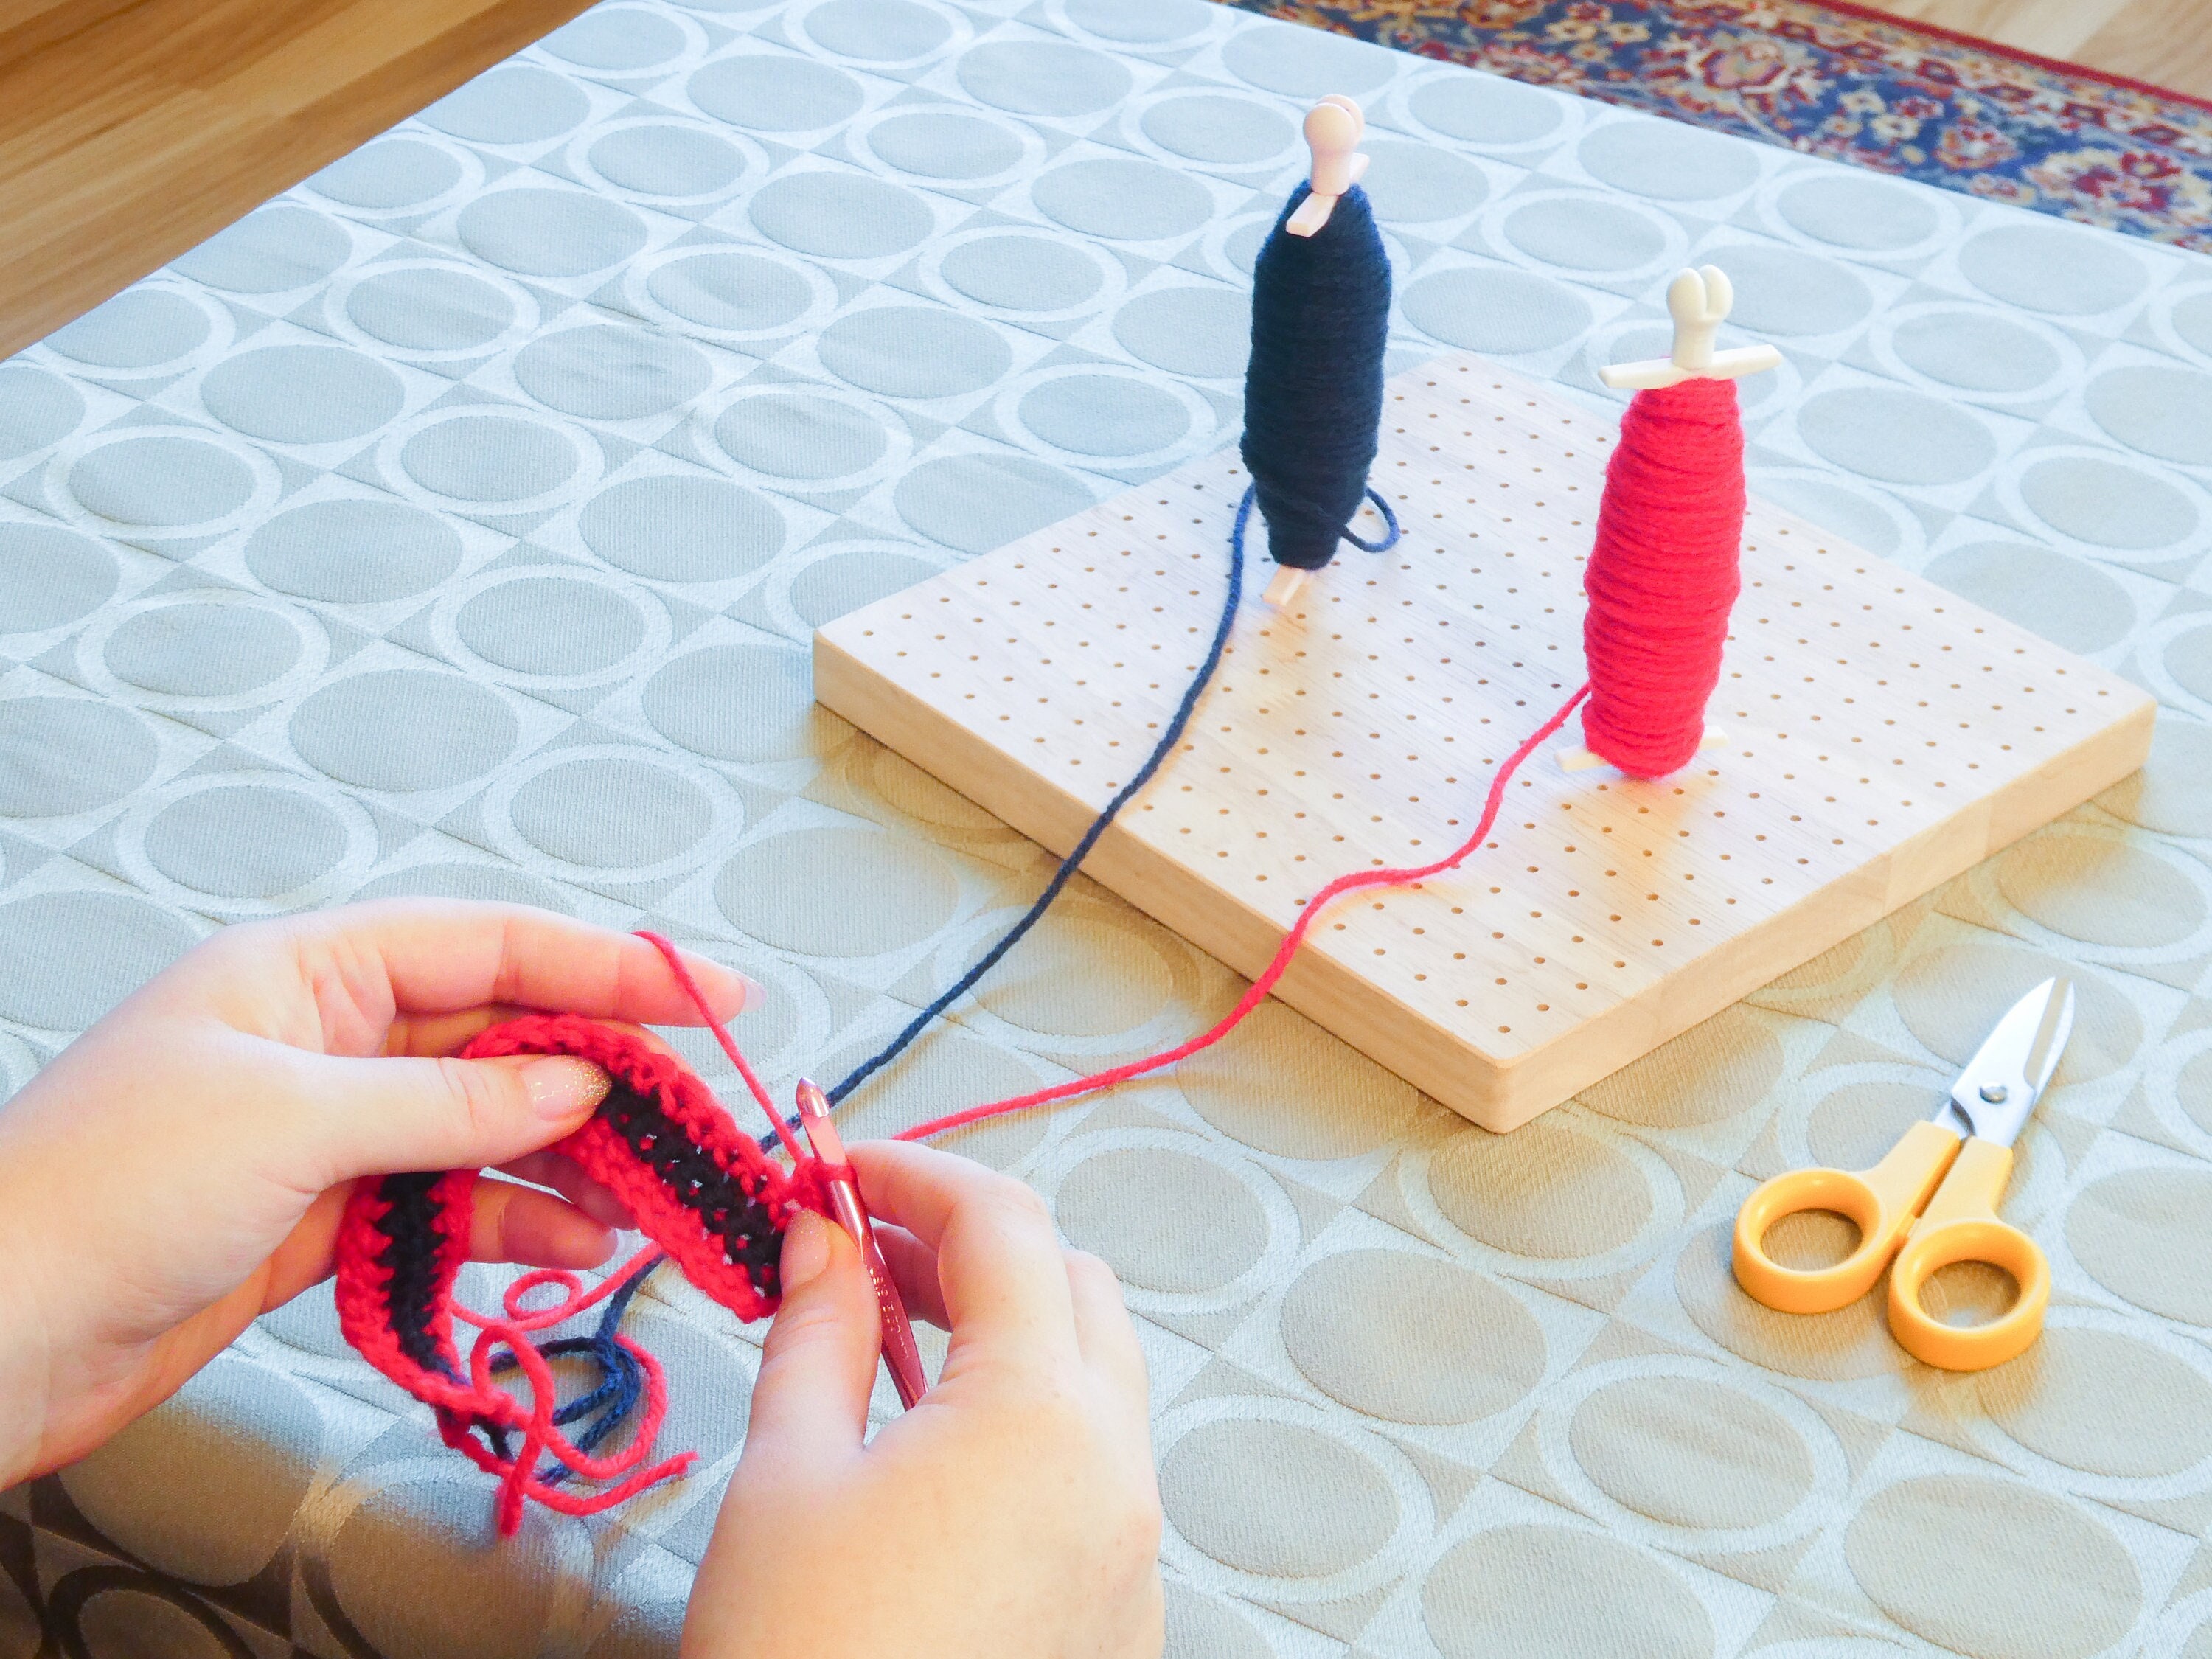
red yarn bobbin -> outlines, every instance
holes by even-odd
[[[1656,778],[1678,769],[1695,756],[1704,732],[1704,709],[1718,681],[1729,612],[1740,589],[1740,553],[1746,506],[1742,433],[1734,380],[1699,378],[1636,394],[1623,418],[1620,441],[1608,464],[1595,540],[1586,571],[1585,650],[1592,690],[1583,715],[1585,745],[1594,753],[1631,775]]]

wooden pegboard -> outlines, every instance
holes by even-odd
[[[1756,499],[1746,520],[1745,584],[1710,717],[1730,738],[1671,779],[1638,782],[1605,769],[1568,775],[1549,752],[1523,766],[1491,839],[1458,872],[1421,887],[1341,899],[1278,988],[1285,1001],[1438,1099],[1493,1130],[1519,1125],[2133,772],[2148,754],[2154,703],[2140,689]],[[1222,669],[1177,753],[1091,855],[1089,874],[1245,975],[1266,963],[1304,896],[1346,869],[1432,861],[1466,836],[1495,767],[1583,678],[1581,581],[1614,423],[1477,359],[1445,358],[1391,381],[1376,478],[1407,532],[1389,555],[1346,550],[1281,613],[1257,599],[1272,569],[1255,514],[1244,599]],[[1151,747],[1212,633],[1227,571],[1226,532],[1246,481],[1232,450],[1212,456],[830,624],[814,641],[817,699],[1024,832],[1063,854]]]

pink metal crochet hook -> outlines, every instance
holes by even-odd
[[[879,1247],[854,1182],[838,1178],[824,1183],[838,1221],[856,1243],[875,1289],[882,1328],[882,1354],[903,1408],[911,1408],[927,1390],[927,1381],[906,1311]],[[813,1157],[833,1167],[846,1166],[846,1155],[823,1092],[811,1081],[801,1078],[794,1086],[802,1130]]]

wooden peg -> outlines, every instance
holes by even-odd
[[[1609,763],[1587,748],[1577,746],[1559,751],[1559,757],[1561,770],[1571,773],[1588,769]],[[1708,726],[1698,744],[1700,752],[1726,746],[1729,739],[1725,729],[1717,726]]]
[[[1302,568],[1288,566],[1279,566],[1263,594],[1265,602],[1279,610],[1289,605],[1302,587],[1308,573]]]
[[[1343,94],[1328,94],[1314,106],[1304,122],[1304,135],[1311,155],[1309,196],[1284,226],[1290,234],[1311,237],[1327,224],[1337,200],[1364,176],[1370,158],[1356,149],[1364,132],[1364,112],[1355,100]]]
[[[1718,325],[1733,307],[1733,287],[1723,270],[1710,264],[1696,270],[1684,269],[1670,283],[1667,302],[1675,326],[1670,357],[1601,368],[1598,376],[1608,388],[1637,390],[1664,388],[1693,378],[1733,379],[1778,367],[1782,360],[1778,350],[1769,343],[1717,352],[1713,346]]]

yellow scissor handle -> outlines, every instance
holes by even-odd
[[[2009,1178],[2014,1159],[2011,1147],[1969,1138],[1897,1258],[1889,1285],[1888,1318],[1893,1334],[1906,1351],[1929,1364],[1953,1370],[1978,1370],[2001,1364],[2021,1353],[2040,1333],[2050,1295],[2051,1279],[2046,1257],[2032,1238],[1996,1218],[1996,1206]],[[1921,1292],[1929,1279],[1944,1267],[1964,1261],[1993,1264],[2010,1273],[2017,1284],[2017,1298],[2005,1315],[1977,1327],[1953,1327],[1931,1319],[1921,1304]]]
[[[1948,1170],[1961,1142],[1955,1133],[1929,1121],[1915,1123],[1874,1168],[1859,1173],[1816,1167],[1771,1177],[1753,1191],[1740,1209],[1734,1236],[1733,1262],[1736,1280],[1753,1298],[1778,1311],[1803,1314],[1832,1311],[1870,1291],[1902,1243],[1916,1216]],[[1763,1242],[1768,1229],[1786,1216],[1808,1211],[1829,1211],[1843,1214],[1857,1224],[1861,1237],[1852,1253],[1839,1263],[1805,1271],[1784,1267],[1766,1255]]]

